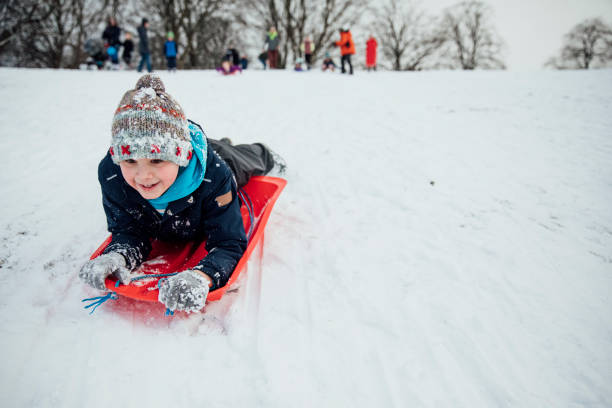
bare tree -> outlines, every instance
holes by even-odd
[[[401,0],[389,0],[376,14],[377,18],[374,27],[376,34],[381,42],[381,55],[391,61],[393,70],[419,70],[425,68],[427,61],[445,41],[444,33],[440,32],[432,22],[432,18],[426,16],[422,11],[418,10],[413,2]]]
[[[294,57],[301,56],[300,46],[307,34],[313,39],[315,48],[312,60],[316,60],[317,55],[329,47],[336,30],[343,26],[351,26],[357,22],[368,0],[241,0],[243,12],[240,17],[242,25],[251,29],[256,37],[262,40],[258,43],[252,44],[256,47],[261,47],[264,42],[264,34],[272,26],[276,27],[281,38],[282,49],[280,66],[285,67],[290,55]]]
[[[612,27],[598,18],[588,19],[576,25],[570,32],[565,35],[565,42],[560,52],[559,56],[551,58],[545,65],[560,69],[588,69],[594,67],[603,67],[609,65],[612,61]]]
[[[1,3],[0,8],[0,54],[3,53],[13,40],[16,40],[20,31],[25,27],[35,24],[39,24],[50,15],[50,9],[45,7],[37,0],[8,0]]]
[[[232,11],[236,1],[220,0],[149,0],[145,3],[152,14],[151,35],[152,49],[161,49],[164,41],[166,32],[173,31],[180,50],[178,64],[184,68],[214,68],[219,62],[227,46],[238,37],[232,21]],[[151,53],[159,64],[163,59],[161,53]]]
[[[491,69],[504,69],[505,65],[500,56],[503,45],[502,40],[491,25],[491,8],[481,1],[466,1],[453,6],[445,11],[442,24],[447,36],[447,47],[446,54],[450,59],[450,67],[456,67],[466,70],[470,70],[478,68]]]
[[[80,3],[78,0],[52,0],[42,3],[48,14],[47,18],[34,24],[31,24],[21,37],[22,46],[28,51],[27,56],[25,60],[28,65],[41,67],[59,68],[67,66],[66,61],[67,52],[70,47],[71,41],[79,25],[76,16],[78,15]]]
[[[42,2],[36,2],[28,0],[14,1],[12,0],[0,6],[2,21],[0,53],[3,63],[10,59],[10,65],[34,67],[71,68],[77,67],[84,59],[83,44],[88,30],[100,23],[100,16],[108,4],[108,1],[82,0],[49,0]]]

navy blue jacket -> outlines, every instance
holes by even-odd
[[[151,239],[174,242],[199,241],[206,239],[207,256],[194,268],[202,271],[212,278],[213,284],[212,290],[225,285],[246,248],[247,244],[234,175],[229,167],[209,145],[206,164],[205,179],[197,190],[188,196],[170,203],[163,216],[152,207],[138,192],[128,185],[122,176],[120,167],[113,162],[109,153],[99,164],[98,175],[103,197],[103,205],[107,219],[108,229],[112,234],[112,241],[103,253],[118,252],[126,258],[127,267],[132,270],[146,260],[151,250]],[[230,204],[220,206],[214,199],[229,192],[233,193]]]

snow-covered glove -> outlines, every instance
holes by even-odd
[[[166,279],[161,285],[159,291],[158,300],[166,306],[170,311],[180,310],[188,312],[196,312],[203,308],[209,291],[209,282],[206,278],[196,271],[192,270],[186,270]]]
[[[84,282],[94,288],[101,290],[106,290],[105,281],[109,275],[114,274],[121,282],[125,284],[129,283],[129,278],[130,272],[126,267],[125,259],[121,254],[113,252],[109,252],[111,253],[103,254],[94,259],[87,262],[81,269],[79,273],[79,278]]]

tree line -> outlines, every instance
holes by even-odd
[[[463,1],[446,9],[439,15],[430,15],[409,0],[386,0],[382,2],[370,0],[45,0],[4,0],[0,6],[0,65],[24,67],[76,68],[87,58],[83,45],[89,38],[100,38],[109,16],[114,16],[122,28],[133,33],[144,16],[150,21],[150,41],[154,66],[163,66],[161,49],[167,32],[172,30],[180,50],[178,65],[184,69],[209,69],[217,66],[228,46],[257,53],[262,49],[265,33],[270,26],[276,27],[281,37],[280,66],[284,67],[302,54],[300,46],[308,34],[314,42],[313,61],[317,60],[329,50],[340,26],[378,37],[381,65],[394,70],[455,69],[504,69],[504,43],[493,25],[493,11],[485,2],[478,0]],[[612,28],[600,19],[591,19],[578,24],[564,37],[564,44],[558,55],[548,60],[546,65],[555,68],[590,68],[609,65],[612,61]]]

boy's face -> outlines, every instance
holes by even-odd
[[[178,174],[179,166],[173,162],[154,159],[146,159],[129,159],[120,162],[120,166],[123,177],[130,186],[140,193],[141,196],[146,199],[154,199],[160,197],[173,183],[176,179]]]

